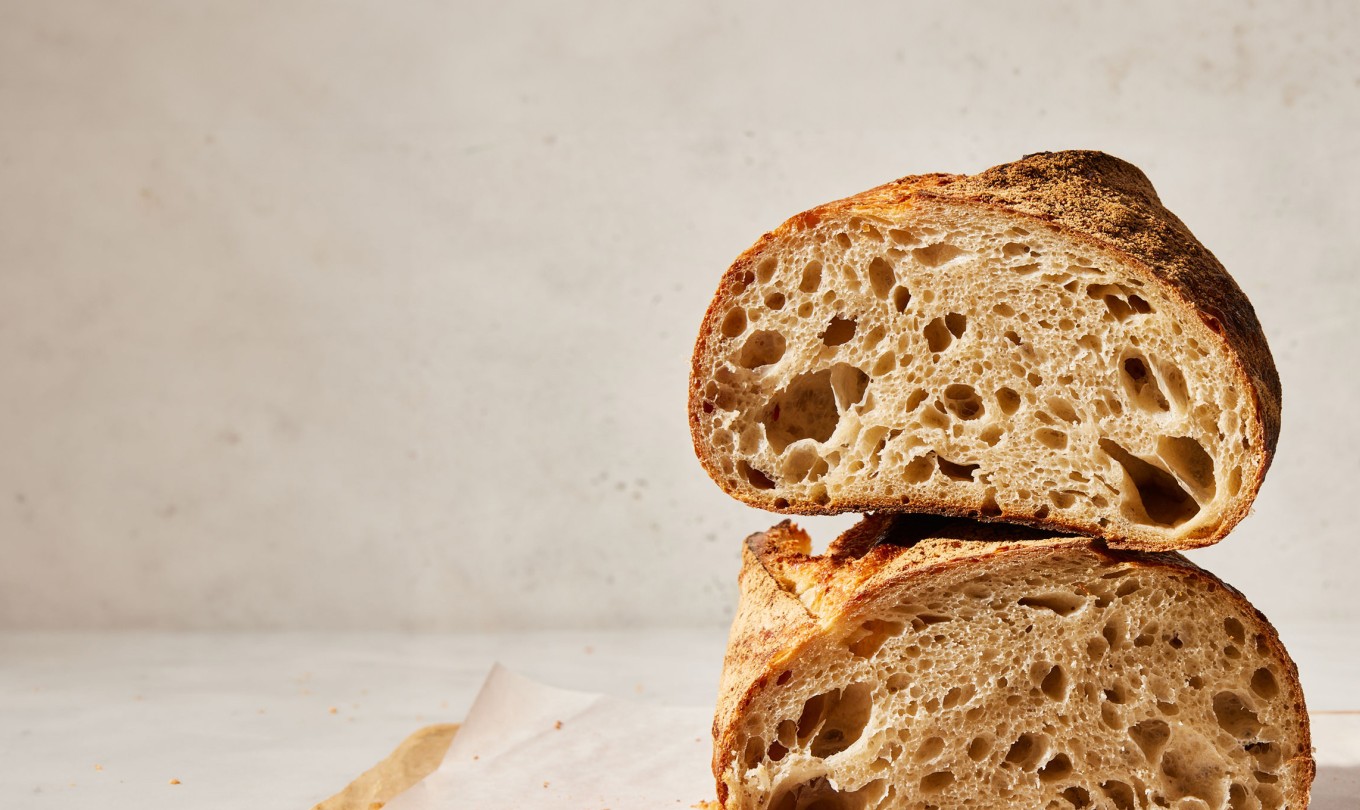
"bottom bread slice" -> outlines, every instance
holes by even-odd
[[[1082,538],[1056,537],[1011,527],[912,516],[868,518],[833,543],[825,555],[811,557],[809,536],[787,521],[747,540],[741,577],[741,601],[729,643],[715,724],[714,770],[722,807],[782,810],[869,810],[895,808],[1082,808],[1212,810],[1306,808],[1314,771],[1306,710],[1295,667],[1268,621],[1238,592],[1175,553],[1109,552]]]

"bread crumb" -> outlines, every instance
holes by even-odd
[[[104,767],[100,764],[95,764],[94,766],[94,770],[97,771],[102,771]]]
[[[544,781],[543,784],[543,788],[546,789],[549,787],[549,781]]]
[[[385,807],[385,802],[379,801],[375,801],[370,804],[368,810],[382,810],[383,807]]]
[[[563,727],[563,722],[559,720],[554,722],[554,730],[561,730]]]
[[[173,778],[169,780],[168,784],[173,785],[180,785],[181,781],[177,778]]]
[[[338,711],[337,707],[333,706],[328,708],[328,713],[333,715],[338,713]]]

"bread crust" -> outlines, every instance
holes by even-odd
[[[1288,807],[1308,807],[1309,786],[1315,775],[1309,720],[1297,669],[1268,619],[1239,591],[1175,552],[1141,552],[1111,549],[1080,536],[1050,534],[968,520],[878,514],[869,516],[834,541],[824,556],[809,556],[810,537],[789,520],[747,538],[743,547],[739,606],[730,634],[721,678],[713,731],[715,745],[712,764],[720,804],[726,808],[729,794],[723,777],[735,755],[740,723],[753,702],[806,648],[833,627],[852,621],[892,587],[963,567],[987,570],[1001,558],[1040,561],[1075,549],[1114,562],[1140,567],[1177,569],[1216,587],[1254,624],[1250,632],[1263,634],[1273,655],[1282,663],[1286,682],[1281,694],[1297,696],[1293,708],[1299,727],[1299,748],[1285,757],[1301,769],[1300,792],[1286,798]]]
[[[852,512],[921,512],[1015,523],[1102,538],[1115,547],[1148,551],[1195,548],[1216,543],[1247,515],[1274,456],[1280,427],[1281,393],[1278,373],[1253,305],[1223,266],[1161,202],[1147,177],[1131,164],[1099,151],[1036,153],[971,176],[939,174],[909,176],[796,215],[762,237],[727,269],[703,320],[692,360],[688,405],[692,442],[701,464],[730,496],[766,511],[813,515]],[[721,474],[718,459],[703,439],[705,357],[729,300],[742,289],[756,262],[772,242],[829,218],[858,215],[892,218],[925,205],[986,209],[1014,219],[1023,226],[1046,228],[1114,258],[1122,268],[1157,288],[1198,316],[1189,324],[1197,339],[1220,348],[1230,362],[1234,387],[1249,393],[1251,450],[1258,460],[1253,475],[1210,532],[1172,537],[1134,529],[1125,535],[1063,520],[1059,514],[1037,519],[1033,514],[981,514],[977,503],[915,497],[908,506],[889,498],[779,503],[772,494],[729,487]]]

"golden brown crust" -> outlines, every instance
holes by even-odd
[[[777,684],[788,663],[828,628],[867,608],[888,589],[916,578],[926,578],[960,567],[988,568],[1004,557],[1010,561],[1020,556],[1038,561],[1076,548],[1107,559],[1144,567],[1175,568],[1216,587],[1244,614],[1255,618],[1253,633],[1262,633],[1275,658],[1282,663],[1288,687],[1282,692],[1298,696],[1293,709],[1299,723],[1299,748],[1288,757],[1303,769],[1302,794],[1288,798],[1287,807],[1305,807],[1315,767],[1311,754],[1310,725],[1297,670],[1270,621],[1237,590],[1175,552],[1140,552],[1108,549],[1081,536],[1059,536],[974,521],[906,515],[871,515],[834,541],[823,556],[809,556],[809,535],[787,520],[764,532],[750,536],[744,545],[740,605],[730,633],[713,730],[715,744],[713,762],[720,804],[728,799],[723,777],[733,757],[742,719],[755,698],[772,683]]]
[[[1267,342],[1250,301],[1221,264],[1160,201],[1148,178],[1131,164],[1095,150],[1033,154],[972,176],[937,174],[910,176],[798,214],[762,237],[727,269],[703,320],[693,356],[689,394],[689,417],[694,451],[707,471],[730,495],[750,505],[770,511],[812,515],[870,511],[921,512],[1017,523],[1057,531],[1081,532],[1104,538],[1117,547],[1139,550],[1184,549],[1211,545],[1226,536],[1248,513],[1273,458],[1280,427],[1281,387]],[[1163,537],[1115,536],[1062,520],[1060,516],[1006,513],[987,515],[976,504],[915,498],[908,506],[892,499],[788,503],[766,493],[730,488],[702,436],[704,355],[730,298],[751,281],[755,261],[773,241],[833,217],[854,214],[890,217],[924,204],[981,207],[1038,224],[1119,258],[1121,264],[1197,314],[1198,339],[1221,348],[1233,366],[1237,389],[1250,392],[1254,418],[1248,420],[1252,449],[1259,461],[1252,481],[1243,482],[1242,494],[1217,523],[1204,532],[1168,539]]]

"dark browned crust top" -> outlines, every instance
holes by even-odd
[[[778,676],[807,646],[825,635],[825,628],[846,616],[860,613],[891,588],[913,579],[925,579],[961,566],[988,568],[1003,558],[1026,557],[1037,562],[1050,556],[1076,550],[1143,567],[1177,569],[1220,589],[1230,603],[1255,621],[1254,633],[1260,632],[1284,669],[1287,695],[1296,696],[1292,707],[1299,725],[1299,748],[1288,757],[1302,768],[1302,795],[1290,797],[1287,806],[1307,807],[1308,787],[1315,775],[1309,719],[1296,667],[1271,623],[1242,593],[1177,553],[1114,550],[1084,537],[1046,534],[1027,529],[967,520],[913,515],[870,515],[834,541],[823,556],[809,556],[810,536],[788,520],[745,540],[740,578],[740,602],[727,645],[713,729],[714,751],[712,763],[720,803],[726,806],[727,788],[722,778],[736,752],[735,743],[742,719],[761,691],[775,687]],[[812,588],[824,594],[811,610],[797,594]]]
[[[707,471],[730,496],[761,509],[794,514],[825,514],[878,511],[920,512],[1012,522],[1050,530],[1085,532],[1121,548],[1145,550],[1184,549],[1211,545],[1224,537],[1247,515],[1274,456],[1280,428],[1281,391],[1278,373],[1252,304],[1223,266],[1161,202],[1147,177],[1134,165],[1096,150],[1035,153],[971,176],[939,174],[909,176],[797,215],[763,236],[728,268],[703,320],[693,354],[689,394],[689,418],[694,451]],[[754,264],[770,243],[791,233],[813,227],[823,219],[855,213],[882,216],[930,203],[988,208],[1055,231],[1114,256],[1200,316],[1200,339],[1220,347],[1230,362],[1240,390],[1249,394],[1254,417],[1246,426],[1259,461],[1253,480],[1243,482],[1241,494],[1215,527],[1172,540],[1095,533],[1087,526],[1064,522],[1058,514],[1041,519],[1019,514],[982,515],[975,505],[918,498],[905,506],[898,500],[777,503],[774,497],[729,489],[702,437],[704,358],[728,300],[750,282]]]

